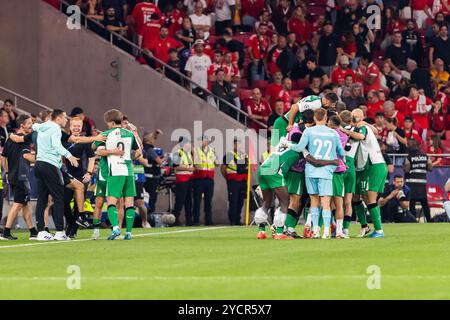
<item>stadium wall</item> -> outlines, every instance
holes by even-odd
[[[88,30],[69,30],[66,26],[67,18],[47,4],[37,0],[0,0],[0,26],[2,31],[0,35],[0,84],[53,108],[60,107],[68,111],[75,106],[82,106],[101,130],[105,128],[102,120],[104,111],[113,107],[119,107],[141,131],[161,128],[165,134],[161,137],[160,142],[165,151],[170,151],[175,144],[171,139],[171,132],[177,128],[185,128],[193,132],[193,123],[197,120],[202,121],[203,129],[216,128],[223,132],[228,128],[244,128],[241,124],[218,111],[150,68],[137,64],[134,59]],[[216,223],[228,223],[226,183],[217,169],[213,209]],[[162,210],[167,208],[167,199],[162,199],[158,202]],[[118,69],[111,66],[113,61],[118,62]]]

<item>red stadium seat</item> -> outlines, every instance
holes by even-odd
[[[247,79],[243,78],[241,78],[240,81],[240,88],[246,88],[250,87],[248,85]]]
[[[308,11],[311,15],[315,16],[324,15],[326,14],[326,10],[325,6],[319,5],[313,5],[309,4],[308,7]]]
[[[300,79],[296,82],[297,84],[298,89],[303,89],[303,90],[307,88],[309,85],[309,81],[306,79]]]
[[[447,130],[446,133],[446,140],[450,140],[450,130]]]
[[[251,33],[242,33],[238,34],[235,34],[233,38],[235,38],[233,39],[241,42],[245,44],[244,45],[246,44],[251,35]]]
[[[304,91],[305,90],[291,90],[290,93],[291,97],[295,99],[297,98],[301,98]]]
[[[210,46],[214,45],[214,44],[218,37],[214,35],[210,35],[209,38],[209,43],[212,45]]]
[[[443,140],[441,141],[442,145],[443,151],[445,153],[450,153],[450,140]]]
[[[243,101],[247,99],[251,99],[252,95],[252,91],[254,91],[251,89],[240,89],[239,92],[239,97],[241,101]]]
[[[444,199],[444,193],[442,189],[439,185],[429,184],[427,184],[427,196],[428,202],[430,207],[435,208],[442,208],[443,203]]]
[[[268,82],[264,80],[256,80],[254,81],[253,82],[253,88],[259,88],[261,90],[265,91],[268,85]]]

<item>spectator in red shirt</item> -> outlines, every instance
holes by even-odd
[[[427,148],[427,153],[430,154],[443,154],[442,142],[440,137],[436,135],[431,135],[430,138]],[[429,158],[432,162],[434,167],[442,164],[442,157],[431,157]]]
[[[447,124],[446,122],[447,118],[443,111],[442,104],[441,100],[436,100],[432,105],[433,109],[432,110],[429,114],[428,116],[428,120],[432,134],[432,135],[436,135],[445,139],[445,132]]]
[[[143,44],[143,39],[147,34],[147,38],[156,37],[159,35],[159,30],[164,22],[160,9],[154,4],[149,0],[144,0],[136,5],[131,15],[135,30],[138,35],[138,44],[141,48]]]
[[[411,3],[410,3],[412,11],[413,18],[416,22],[417,26],[422,29],[426,27],[426,22],[427,18],[432,19],[433,19],[431,8],[433,7],[433,0],[411,0]]]
[[[356,42],[355,37],[351,31],[349,31],[344,34],[343,39],[343,55],[347,56],[349,59],[353,60],[356,56],[357,50],[357,46]]]
[[[169,61],[169,49],[175,49],[180,50],[184,47],[182,43],[169,36],[169,31],[167,27],[163,26],[160,30],[160,34],[159,38],[155,38],[149,43],[145,42],[144,48],[149,49],[153,56],[158,59],[166,63]],[[160,69],[160,65],[157,64],[156,69]]]
[[[360,67],[357,68],[356,74],[357,80],[363,83],[365,94],[371,90],[375,90],[377,91],[381,89],[381,82],[380,80],[381,76],[380,71],[377,65],[373,62],[373,58],[371,53],[365,53],[361,58],[360,63]]]
[[[283,81],[283,88],[279,93],[277,98],[283,100],[284,108],[283,112],[286,112],[290,110],[292,103],[292,98],[290,94],[290,92],[292,88],[292,80],[289,78],[284,78]]]
[[[397,124],[399,128],[402,128],[404,124],[404,119],[405,119],[404,115],[396,110],[395,111],[395,106],[393,102],[389,100],[388,100],[383,103],[383,108],[385,115],[386,119],[390,118],[394,118],[397,120]]]
[[[264,65],[264,61],[269,43],[269,39],[266,35],[268,28],[267,23],[260,23],[257,29],[255,34],[251,35],[246,44],[249,57],[250,61],[249,70],[249,84],[251,87],[254,80],[264,80],[265,74]]]
[[[332,82],[339,85],[340,86],[344,85],[345,79],[347,75],[353,76],[352,77],[354,81],[355,76],[354,72],[348,67],[350,62],[349,63],[349,58],[344,55],[339,58],[339,67],[332,71],[331,80]]]
[[[215,51],[214,52],[213,58],[213,62],[211,65],[208,69],[207,74],[208,72],[208,90],[212,91],[211,90],[212,82],[216,81],[216,72],[218,69],[222,69],[223,60],[223,56],[222,51],[218,50],[217,50]]]
[[[257,29],[261,23],[263,23],[267,24],[268,28],[268,29],[265,35],[269,37],[277,31],[274,24],[271,22],[271,18],[270,13],[267,9],[263,9],[263,10],[260,16],[259,17],[259,22],[258,20],[255,24],[255,29]]]
[[[296,38],[299,45],[305,44],[311,37],[313,29],[311,24],[305,19],[305,15],[301,6],[297,6],[294,10],[291,17],[288,22],[288,31],[296,33]]]
[[[166,23],[169,29],[169,35],[172,37],[176,37],[178,31],[180,31],[183,23],[183,18],[187,15],[178,8],[178,6],[181,2],[181,7],[182,5],[182,1],[178,1],[177,3],[177,7],[175,9],[170,3],[168,12],[166,14]]]
[[[279,93],[283,88],[282,82],[283,78],[282,74],[280,71],[276,71],[273,77],[274,81],[266,87],[266,101],[268,101],[269,102],[271,107],[273,108],[276,100],[278,99]]]
[[[411,85],[409,89],[410,94],[409,96],[410,100],[408,101],[407,108],[407,114],[412,116],[420,127],[425,130],[429,127],[428,118],[428,114],[431,110],[432,106],[432,101],[427,97],[419,92],[419,91],[415,85]]]
[[[387,133],[386,124],[384,113],[380,111],[375,114],[374,122],[374,126],[378,131],[379,139],[380,137],[381,141],[386,142]]]
[[[253,91],[252,99],[248,99],[248,100],[243,102],[246,109],[250,119],[260,121],[258,122],[266,123],[271,113],[271,109],[269,105],[266,101],[262,99],[261,91],[256,87]],[[263,127],[253,121],[249,126],[257,131]]]
[[[422,139],[418,131],[413,128],[414,123],[414,119],[410,116],[406,116],[404,122],[404,126],[403,128],[405,132],[406,137],[407,141],[409,139],[414,139],[418,141],[419,145],[423,144],[422,143]]]
[[[223,61],[222,68],[224,70],[225,74],[225,81],[232,83],[236,85],[240,82],[240,73],[239,69],[235,63],[233,63],[233,53],[231,52],[226,52],[223,57]]]
[[[247,26],[251,30],[252,30],[260,15],[265,7],[265,1],[263,0],[241,0],[241,14],[242,18],[241,22],[243,26]]]
[[[383,108],[384,101],[380,100],[379,97],[379,92],[374,90],[370,90],[367,94],[367,103],[366,103],[368,110],[367,114],[368,118],[374,119],[377,112],[381,112],[383,111],[382,106]]]

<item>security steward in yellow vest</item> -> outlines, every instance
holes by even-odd
[[[200,145],[194,149],[194,166],[195,170],[193,176],[193,198],[194,202],[193,209],[193,221],[195,226],[200,225],[200,211],[202,196],[204,201],[205,225],[213,225],[212,216],[212,201],[214,189],[214,176],[216,164],[217,163],[216,158],[215,150],[209,146],[211,141],[208,136],[202,135],[204,136],[198,138]]]
[[[246,154],[239,151],[240,144],[240,140],[235,138],[234,143],[233,150],[225,155],[221,167],[221,172],[227,181],[228,197],[229,204],[228,213],[230,225],[242,225],[241,216],[242,209],[246,195],[248,172],[247,174],[248,166],[248,157]]]
[[[172,213],[175,215],[176,219],[175,225],[180,225],[179,219],[181,211],[184,206],[185,216],[185,222],[186,226],[193,226],[192,211],[192,195],[193,197],[192,177],[194,170],[193,163],[191,142],[186,138],[181,137],[179,141],[180,148],[172,155],[174,166],[176,180],[175,185],[175,205]]]

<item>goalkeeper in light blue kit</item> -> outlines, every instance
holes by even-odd
[[[319,215],[320,217],[320,205],[322,208],[322,213],[324,224],[324,228],[323,239],[329,239],[330,235],[331,213],[331,198],[333,195],[333,186],[332,182],[333,174],[336,168],[335,164],[321,167],[316,167],[308,163],[305,165],[306,188],[310,196],[311,204],[310,212],[314,228],[313,238],[320,238]],[[327,110],[320,108],[314,111],[314,118],[316,126],[308,128],[304,131],[301,139],[298,144],[291,144],[290,148],[295,151],[300,152],[307,150],[315,159],[326,160],[336,160],[338,155],[343,158],[345,157],[345,152],[342,146],[339,136],[336,131],[326,126],[327,122]]]

